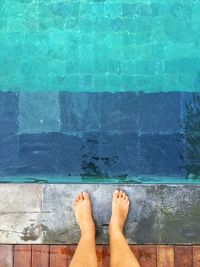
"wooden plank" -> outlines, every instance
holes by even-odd
[[[139,249],[138,245],[130,245],[130,247],[133,253],[139,262]]]
[[[200,267],[200,246],[193,246],[193,267]]]
[[[47,245],[33,245],[32,248],[32,267],[49,267],[49,246]]]
[[[17,245],[15,246],[14,247],[14,267],[31,267],[31,245]]]
[[[103,247],[101,245],[97,245],[96,248],[97,257],[98,263],[98,267],[102,267],[103,262],[102,258],[103,260]]]
[[[13,246],[11,245],[0,245],[0,267],[13,267]]]
[[[192,258],[193,258],[192,246],[176,246],[175,249],[175,265],[173,266],[178,267],[191,267],[193,266],[193,262]]]
[[[109,246],[103,246],[102,255],[103,259],[102,257],[102,267],[108,267],[110,264],[110,251]]]
[[[174,246],[157,246],[157,267],[174,267]]]
[[[69,267],[71,261],[75,253],[76,249],[77,246],[73,245],[69,245],[68,248],[68,252],[67,263],[67,267]]]
[[[68,250],[67,246],[58,246],[52,245],[50,248],[50,267],[66,267],[68,263]]]
[[[156,246],[148,245],[142,245],[144,246],[139,246],[139,259],[140,267],[156,267],[157,261],[157,251]]]

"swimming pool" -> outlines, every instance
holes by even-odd
[[[199,183],[200,173],[200,59],[199,55],[200,41],[200,3],[196,1],[168,1],[147,0],[134,2],[122,0],[90,1],[30,1],[18,0],[14,1],[0,0],[0,7],[0,168],[0,182],[71,183]]]

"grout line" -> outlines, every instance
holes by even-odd
[[[12,248],[12,266],[14,267],[15,262],[14,261],[14,249],[15,245],[13,245]]]
[[[49,260],[48,265],[50,267],[50,245],[48,245],[49,250],[48,253],[49,253],[48,256],[48,262]]]
[[[32,255],[33,257],[32,251],[33,245],[31,245],[31,253],[30,266],[32,267],[33,263],[33,258]]]

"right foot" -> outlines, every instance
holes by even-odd
[[[79,225],[81,232],[82,235],[86,235],[88,236],[95,235],[95,225],[92,216],[91,205],[89,196],[90,195],[86,192],[82,193],[79,193],[76,197],[74,201],[73,206],[74,211],[77,222]]]
[[[123,228],[128,214],[129,209],[129,205],[130,203],[127,195],[123,191],[115,190],[113,194],[112,205],[112,213],[110,223],[110,231],[113,235],[114,234],[120,231],[121,232],[123,232]]]

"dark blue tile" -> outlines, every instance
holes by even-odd
[[[139,96],[139,125],[139,129],[142,134],[155,133],[159,134],[181,132],[181,93],[151,93],[147,94],[141,93]]]
[[[147,135],[141,135],[139,139],[139,144],[140,142],[139,148],[140,152],[139,153],[139,164],[140,174],[153,175],[160,175],[179,176],[183,174],[183,140],[180,134],[160,135],[151,135],[145,134]]]
[[[101,96],[101,123],[102,129],[103,131],[107,131],[112,130],[110,131],[131,132],[138,132],[138,99],[137,95],[138,94],[126,92],[128,93],[102,93]]]
[[[59,141],[59,153],[58,157],[59,167],[59,174],[65,176],[69,176],[73,175],[77,176],[80,175],[81,170],[82,158],[82,150],[83,142],[82,138],[78,136],[79,135],[75,136],[70,135],[60,134]]]
[[[50,174],[54,174],[58,172],[58,157],[59,145],[58,140],[59,134],[55,133],[47,133],[43,134],[21,134],[19,137],[19,142],[20,146],[19,153],[19,167],[18,172],[19,174],[28,175],[35,174],[33,175]]]
[[[12,133],[6,132],[0,132],[0,176],[3,177],[10,175],[14,175],[16,172],[18,164],[18,157],[19,147],[18,136]]]
[[[61,92],[60,95],[61,122],[61,131],[64,132],[90,131],[98,130],[100,127],[100,94],[96,93],[75,93]]]
[[[186,133],[185,135],[184,133],[184,172],[186,177],[190,177],[192,178],[199,177],[200,175],[200,134],[190,134]]]
[[[186,92],[182,93],[182,102],[183,118],[183,122],[182,124],[183,128],[183,132],[190,134],[200,134],[200,93],[189,93]]]
[[[0,92],[0,132],[17,132],[18,130],[18,93],[8,92]]]
[[[82,155],[81,172],[81,176],[84,177],[105,177],[105,174],[102,169],[102,164],[100,152],[101,141],[99,132],[93,133],[91,133],[87,132],[89,133],[84,133],[83,138],[83,143],[81,149]]]
[[[130,133],[119,135],[121,134],[105,134],[107,133],[101,135],[100,145],[101,155],[100,153],[101,165],[102,171],[104,172],[106,177],[124,177],[130,175],[134,175],[138,173],[138,138],[137,134],[128,134]]]
[[[96,176],[102,177],[103,174],[101,173],[100,166],[99,140],[99,133],[85,133],[81,136],[75,135],[61,134],[59,141],[59,159],[58,157],[59,165],[59,174],[63,176],[67,176],[98,177]]]

